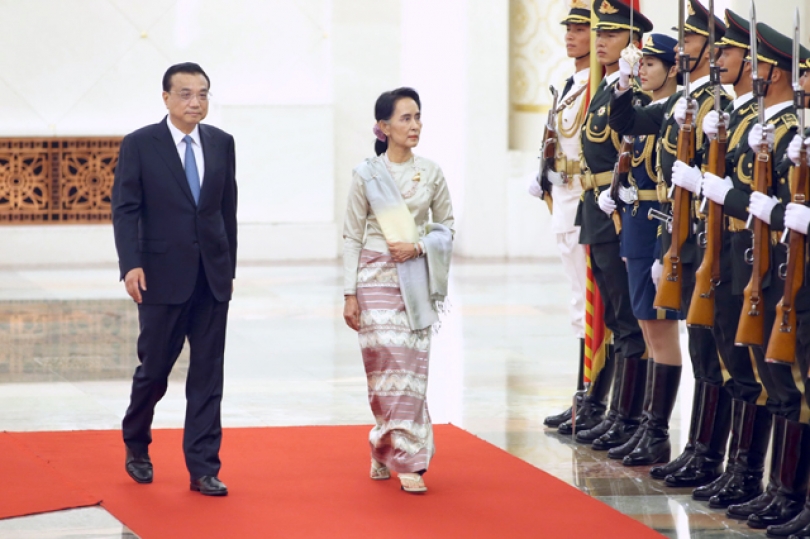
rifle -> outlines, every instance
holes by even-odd
[[[691,196],[690,192],[677,186],[672,187],[672,221],[671,244],[663,260],[662,278],[654,300],[654,307],[678,312],[681,308],[682,276],[681,251],[690,233],[691,225]],[[687,107],[687,112],[684,124],[680,128],[677,147],[677,159],[688,164],[692,162],[695,152],[695,137],[691,107]],[[685,9],[684,2],[679,0],[679,70],[683,78],[683,98],[690,102],[690,70],[692,58],[684,51],[685,19]]]
[[[628,179],[631,168],[634,137],[626,136],[623,138],[616,164],[614,165],[613,176],[610,188],[610,193],[611,197],[617,204],[617,209],[611,215],[617,235],[621,232],[622,226],[621,216],[618,211],[619,195],[619,188],[625,185],[629,185]]]
[[[704,257],[696,273],[696,283],[686,321],[689,327],[713,328],[714,322],[715,288],[720,282],[720,255],[722,247],[723,221],[723,206],[705,197],[700,208],[707,207],[705,230],[699,237],[699,244],[705,248]],[[715,19],[711,15],[709,23],[710,82],[714,92],[714,109],[719,116],[718,135],[710,144],[708,158],[708,171],[720,177],[725,177],[725,162],[727,146],[727,128],[721,108],[721,89],[720,74],[722,70],[715,62]],[[714,0],[709,0],[709,13],[714,14]]]
[[[747,226],[753,230],[752,245],[745,253],[746,262],[752,265],[752,274],[748,284],[744,290],[744,301],[737,333],[735,339],[735,344],[739,346],[763,346],[765,337],[764,320],[764,303],[762,283],[770,268],[770,228],[765,222],[750,215]],[[763,139],[756,157],[754,167],[754,190],[766,195],[772,180],[772,154],[763,128]],[[767,81],[758,77],[757,72],[758,65],[756,35],[756,10],[752,0],[751,15],[752,20],[751,33],[751,54],[754,94],[758,98],[759,122],[765,128],[765,113],[764,98],[767,86]]]
[[[550,213],[553,209],[553,201],[551,195],[552,186],[547,177],[547,171],[554,171],[557,147],[557,134],[556,123],[557,107],[559,95],[554,86],[550,86],[549,89],[553,98],[553,104],[549,111],[547,120],[544,130],[543,140],[541,150],[541,160],[539,180],[542,192],[541,199],[545,201],[549,208]]]
[[[805,255],[805,235],[786,229],[782,239],[783,244],[789,235],[787,262],[779,270],[785,281],[783,296],[776,308],[776,317],[766,352],[766,361],[771,362],[794,363],[796,356],[796,313],[793,307],[796,295],[803,283]],[[794,100],[799,119],[801,135],[805,133],[805,93],[799,83],[799,71],[800,15],[797,7],[794,20],[793,67],[793,80]],[[793,178],[791,197],[792,202],[804,204],[808,196],[808,158],[806,148],[801,145],[799,166],[792,168]]]

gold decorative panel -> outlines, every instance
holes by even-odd
[[[19,224],[100,223],[111,223],[111,209],[110,198],[121,137],[102,138],[98,137],[86,138],[61,137],[57,138],[0,138],[0,225]]]

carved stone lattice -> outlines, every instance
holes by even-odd
[[[0,138],[0,225],[17,224],[99,223],[111,223],[111,210],[110,197],[121,138],[59,138]]]

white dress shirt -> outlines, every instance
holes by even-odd
[[[200,180],[200,188],[202,186],[204,175],[205,165],[203,151],[201,144],[199,129],[198,124],[189,135],[192,138],[193,144],[192,148]],[[166,121],[175,144],[182,164],[185,170],[185,162],[186,142],[183,140],[186,135],[175,126],[167,116]]]

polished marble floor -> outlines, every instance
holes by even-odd
[[[429,401],[434,422],[453,422],[672,538],[757,537],[765,536],[690,499],[689,491],[667,489],[647,477],[646,469],[629,469],[542,427],[543,417],[568,405],[574,384],[578,343],[572,338],[567,319],[567,289],[558,261],[477,262],[458,260],[452,269],[451,300],[453,307],[432,347]],[[126,297],[114,267],[61,269],[0,269],[0,430],[117,429],[126,407],[131,374],[137,362],[133,349],[138,327],[136,308]],[[371,421],[365,395],[365,380],[355,334],[342,322],[341,267],[336,263],[240,267],[230,311],[223,420],[225,426],[364,424]],[[0,521],[0,538],[130,538],[135,536],[101,508],[91,508]],[[184,407],[183,381],[188,357],[181,356],[166,396],[157,409],[155,427],[181,427]],[[691,373],[687,360],[683,374],[684,382],[672,420],[673,445],[681,448],[691,401]],[[441,452],[434,463],[441,466]]]

